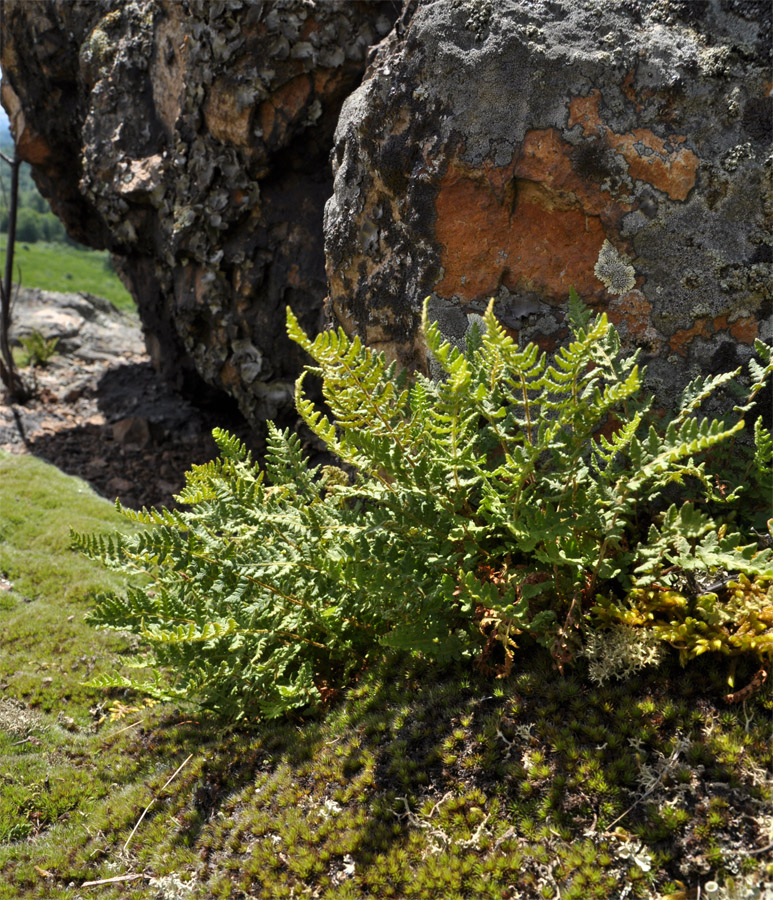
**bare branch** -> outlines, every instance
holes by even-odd
[[[16,370],[9,342],[9,334],[11,322],[11,307],[13,296],[13,271],[18,205],[20,158],[16,151],[13,160],[9,161],[5,155],[1,154],[2,158],[11,165],[11,179],[4,277],[0,286],[0,360],[0,376],[12,400],[23,402],[28,397],[28,392]]]

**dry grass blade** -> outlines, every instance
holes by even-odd
[[[141,879],[147,877],[143,874],[127,874],[107,878],[84,882],[81,886],[82,888],[102,885],[113,884]]]
[[[132,830],[123,847],[123,851],[126,851],[131,841],[139,826],[152,806],[156,801],[162,792],[166,789],[192,758],[193,754],[189,755],[152,799],[143,812]]]

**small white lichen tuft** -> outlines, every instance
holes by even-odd
[[[150,878],[149,883],[157,892],[153,895],[156,900],[188,900],[192,897],[197,885],[196,881],[183,882],[176,872],[170,874]]]
[[[631,290],[635,284],[635,271],[628,257],[621,255],[611,243],[605,239],[602,245],[594,270],[595,275],[605,286],[608,292],[614,295],[622,295]]]
[[[641,629],[623,624],[614,626],[609,630],[602,633],[589,633],[582,653],[589,660],[589,676],[594,683],[601,685],[613,678],[621,680],[650,665],[658,665],[662,660],[665,651],[662,642],[648,629]]]

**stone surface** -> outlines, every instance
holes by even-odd
[[[57,351],[44,367],[20,369],[23,380],[36,389],[25,404],[10,404],[0,391],[0,452],[31,453],[53,463],[63,471],[89,481],[97,491],[113,501],[117,495],[128,506],[176,505],[173,497],[184,485],[184,473],[194,463],[204,463],[218,455],[210,430],[216,426],[225,427],[245,441],[259,458],[263,443],[250,433],[232,401],[221,397],[215,406],[194,405],[155,373],[145,350],[138,318],[122,314],[106,301],[86,294],[65,294],[21,289],[14,306],[14,334],[26,335],[36,328],[49,338],[58,337]]]
[[[121,312],[107,300],[85,292],[60,293],[35,289],[20,288],[13,307],[11,343],[17,345],[37,331],[47,341],[57,339],[56,352],[84,362],[110,360],[123,355],[129,357],[143,354],[145,350],[137,317]]]
[[[112,430],[113,438],[117,443],[127,447],[134,447],[141,449],[148,445],[151,439],[150,428],[147,418],[140,416],[130,416],[119,420],[113,424]]]
[[[325,285],[322,227],[323,205],[333,190],[328,157],[341,103],[361,80],[369,47],[390,30],[398,8],[393,2],[190,0],[6,0],[3,13],[2,96],[21,155],[32,164],[34,177],[73,238],[116,253],[120,272],[136,299],[154,366],[168,378],[199,391],[196,373],[209,385],[230,392],[253,425],[292,406],[292,383],[300,367],[300,352],[284,336],[285,305],[291,305],[308,331],[319,328]]]
[[[266,437],[249,428],[234,402],[221,394],[209,402],[194,403],[157,374],[143,345],[139,321],[116,310],[109,302],[84,294],[63,294],[21,289],[14,306],[14,333],[26,334],[42,323],[38,315],[44,309],[56,325],[46,335],[61,338],[56,352],[45,366],[19,369],[23,380],[34,389],[28,402],[9,404],[6,393],[0,391],[0,452],[31,453],[90,483],[101,495],[134,508],[178,505],[174,497],[184,486],[184,474],[192,465],[205,463],[219,455],[211,429],[224,428],[244,442],[256,460],[263,461]],[[291,420],[313,465],[333,462],[306,427]]]
[[[378,49],[362,85],[345,102],[337,128],[334,155],[335,191],[326,208],[325,229],[331,312],[343,326],[407,365],[426,369],[427,359],[416,328],[424,297],[447,335],[458,341],[491,296],[497,299],[495,311],[511,332],[551,350],[565,334],[564,311],[570,285],[597,309],[606,309],[629,346],[642,346],[649,363],[648,380],[665,404],[674,403],[674,391],[696,373],[729,369],[748,358],[757,335],[771,340],[771,217],[773,213],[770,52],[771,4],[736,0],[608,0],[452,0],[407,4],[402,20]]]

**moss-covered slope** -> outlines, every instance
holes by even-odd
[[[625,684],[594,688],[581,667],[561,678],[540,650],[525,648],[509,680],[493,680],[467,669],[439,669],[405,658],[375,663],[346,694],[333,697],[323,714],[230,731],[188,710],[144,705],[140,697],[95,692],[81,683],[99,672],[120,668],[135,649],[128,639],[93,631],[82,622],[92,592],[108,585],[109,575],[68,550],[69,526],[81,532],[127,524],[84,485],[31,458],[0,456],[0,867],[0,898],[295,898],[479,898],[694,897],[709,881],[757,887],[773,879],[770,727],[773,702],[769,689],[734,707],[722,703],[727,673],[716,662],[680,668],[674,660]]]

